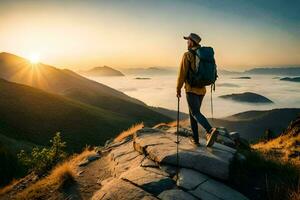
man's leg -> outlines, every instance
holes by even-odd
[[[197,121],[195,119],[192,115],[191,111],[189,111],[190,120],[191,128],[192,129],[194,142],[197,143],[199,142],[198,125]]]
[[[201,124],[204,129],[208,132],[210,132],[211,128],[212,128],[205,116],[200,112],[200,109],[204,95],[199,95],[192,93],[188,93],[190,92],[186,93],[186,96],[189,107],[189,110],[193,118],[200,124]]]

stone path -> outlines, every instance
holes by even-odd
[[[132,200],[139,199],[188,200],[200,199],[205,200],[242,200],[247,199],[244,195],[225,185],[223,181],[227,180],[229,176],[229,165],[237,150],[215,142],[212,148],[206,148],[204,139],[200,141],[200,147],[196,147],[190,144],[187,137],[180,136],[179,155],[179,175],[176,182],[176,137],[174,128],[166,131],[164,126],[164,130],[156,128],[145,128],[137,131],[133,138],[127,138],[122,142],[110,144],[102,150],[108,152],[109,166],[113,176],[101,181],[102,187],[92,197],[93,200],[111,199],[128,199]]]

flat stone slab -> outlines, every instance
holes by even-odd
[[[114,178],[116,179],[112,179],[109,183],[105,184],[102,188],[93,195],[92,200],[142,200],[140,199],[147,200],[158,200],[158,199],[149,193],[137,187],[130,183],[120,179]]]
[[[241,200],[249,200],[245,196],[231,188],[219,182],[212,179],[211,179],[201,184],[193,191],[191,191],[191,193],[203,200],[217,199],[222,200],[234,200],[232,199]]]
[[[209,177],[205,175],[194,170],[183,168],[181,168],[179,172],[179,177],[177,181],[177,186],[181,187],[187,190],[191,190],[194,189],[201,184],[210,179],[209,178]]]
[[[162,200],[197,200],[197,198],[196,198],[190,194],[181,190],[175,189],[171,189],[173,190],[167,190],[163,192],[160,194],[159,194],[158,198],[160,198]]]
[[[156,168],[151,168],[138,167],[131,169],[121,175],[120,178],[124,179],[142,188],[148,192],[149,192],[156,195],[160,194],[162,191],[167,190],[174,187],[175,186],[175,182],[169,177],[167,177],[168,174]]]
[[[205,148],[205,140],[201,139],[199,147],[195,147],[189,143],[189,139],[185,137],[180,137],[179,152],[179,163],[180,167],[186,168],[190,168],[208,175],[224,180],[228,179],[229,173],[229,165],[236,151],[235,149],[226,146],[221,144],[216,143],[210,148]],[[176,149],[176,135],[169,133],[170,134],[162,133],[153,133],[151,134],[144,134],[135,138],[134,139],[134,145],[135,149],[141,153],[147,154],[151,159],[161,164],[175,165],[177,164]]]

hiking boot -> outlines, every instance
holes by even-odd
[[[206,145],[207,147],[211,147],[214,143],[217,137],[218,133],[217,129],[216,128],[212,128],[209,133],[206,134],[206,141],[207,139]]]
[[[198,146],[200,145],[199,141],[195,141],[193,138],[189,138],[189,142],[193,145]]]

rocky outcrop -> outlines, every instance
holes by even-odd
[[[245,196],[223,183],[229,178],[229,165],[236,153],[235,149],[216,142],[211,148],[205,148],[205,140],[200,140],[201,145],[197,147],[189,143],[188,138],[182,134],[179,138],[180,142],[178,147],[179,155],[177,168],[176,139],[176,130],[173,128],[161,127],[163,128],[144,128],[136,132],[133,137],[129,137],[118,143],[110,143],[100,151],[108,157],[112,177],[105,180],[100,181],[102,187],[93,196],[92,200],[109,199],[163,199],[167,200],[179,199],[190,199],[188,200],[199,199],[207,200],[214,199],[222,200],[241,199],[247,199]]]

